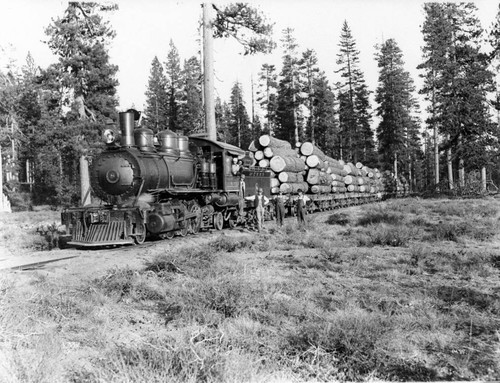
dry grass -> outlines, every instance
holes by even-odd
[[[0,290],[0,382],[226,382],[372,380],[420,381],[429,380],[500,380],[499,351],[500,306],[499,269],[500,227],[498,217],[500,204],[498,200],[424,201],[409,199],[389,202],[367,209],[356,208],[309,218],[307,231],[298,231],[293,220],[280,230],[268,223],[268,233],[259,236],[246,234],[221,234],[203,246],[191,245],[175,251],[166,251],[154,246],[147,251],[147,261],[142,268],[113,268],[98,278],[94,277],[74,284],[35,274],[29,284],[20,284],[13,278],[2,279]],[[471,225],[462,230],[459,222],[466,219]],[[481,227],[487,235],[477,235]]]
[[[44,211],[4,213],[0,213],[0,252],[2,247],[11,252],[15,252],[27,250],[50,250],[52,246],[50,239],[37,233],[37,228],[42,225],[48,225],[55,224],[56,227],[60,221],[60,212],[49,210],[42,210]]]

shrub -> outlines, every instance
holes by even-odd
[[[487,204],[480,205],[474,208],[474,213],[478,215],[483,218],[492,218],[496,217],[499,212],[499,208],[491,203],[485,203]]]
[[[381,223],[393,224],[394,225],[399,224],[403,220],[404,216],[400,213],[388,210],[386,207],[375,207],[366,211],[363,216],[358,219],[357,225],[362,226],[366,226]]]
[[[330,262],[338,262],[341,260],[342,254],[342,249],[327,244],[320,248],[320,255],[326,260]]]
[[[431,226],[431,232],[427,239],[438,241],[441,240],[455,241],[455,242],[459,241],[461,237],[466,237],[480,241],[484,241],[489,239],[498,233],[498,231],[493,222],[484,224],[475,223],[473,224],[469,221],[463,221],[459,222],[441,222]]]
[[[25,192],[13,191],[8,192],[8,197],[11,204],[12,211],[15,212],[26,211],[30,211],[33,209],[33,205],[30,193]]]
[[[422,202],[415,198],[406,198],[404,199],[398,199],[392,200],[387,202],[387,208],[393,211],[400,212],[406,214],[410,213],[415,214],[420,214],[422,211]]]
[[[250,237],[246,236],[232,237],[221,234],[215,240],[210,243],[210,247],[216,252],[233,252],[240,249],[247,248],[251,247],[252,243],[252,239]]]
[[[300,239],[299,243],[301,247],[315,249],[320,249],[325,247],[327,243],[327,240],[323,237],[319,235],[315,234],[309,234],[304,237],[300,237]]]
[[[138,272],[129,268],[120,269],[116,268],[108,271],[108,272],[105,276],[98,278],[93,281],[94,285],[101,289],[106,295],[117,295],[121,297],[130,293],[132,289],[138,275]]]
[[[405,226],[390,226],[382,224],[380,225],[372,225],[364,230],[357,233],[356,235],[358,246],[374,246],[378,245],[383,246],[391,246],[398,247],[407,246],[408,242],[417,235],[414,230]]]
[[[200,328],[196,331],[191,332],[184,330],[174,336],[164,335],[151,337],[135,345],[117,345],[111,348],[105,356],[96,361],[98,371],[86,371],[84,375],[90,374],[91,378],[96,372],[99,377],[96,381],[119,382],[166,382],[212,382],[223,381],[228,351],[222,342],[223,338],[217,329]]]
[[[431,223],[424,217],[419,215],[419,216],[413,218],[410,222],[411,224],[417,226],[426,227],[431,226]]]
[[[340,212],[336,212],[328,217],[326,221],[327,224],[332,225],[337,225],[344,226],[350,223],[349,217],[346,213]]]
[[[376,313],[370,313],[359,308],[349,307],[331,314],[323,320],[313,319],[308,320],[294,328],[288,330],[285,336],[284,352],[291,358],[297,360],[305,367],[302,373],[304,380],[345,380],[358,381],[376,369],[384,359],[385,353],[376,346],[378,342],[388,330],[390,322],[382,316]]]
[[[430,207],[431,211],[437,214],[441,217],[451,216],[462,217],[468,217],[471,213],[471,207],[464,205],[462,201],[444,201],[438,204],[434,204]]]

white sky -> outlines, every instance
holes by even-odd
[[[403,52],[406,65],[418,87],[420,83],[416,66],[421,62],[421,48],[423,43],[420,30],[424,17],[422,7],[423,1],[396,0],[262,0],[249,0],[257,7],[274,23],[274,39],[279,42],[282,30],[287,27],[294,28],[300,52],[311,48],[317,52],[320,68],[325,71],[332,84],[336,78],[334,72],[337,68],[335,63],[341,29],[344,19],[348,22],[360,53],[360,63],[370,90],[375,92],[378,76],[378,68],[374,58],[375,44],[379,44],[385,39],[394,38]],[[201,1],[191,0],[118,0],[119,10],[109,17],[117,35],[110,48],[111,62],[119,66],[118,78],[120,83],[118,94],[121,110],[134,105],[141,110],[145,101],[145,92],[152,62],[155,54],[163,63],[166,59],[170,38],[178,49],[182,61],[199,53],[201,36],[198,28],[201,15]],[[0,48],[0,68],[4,67],[8,57],[16,59],[19,65],[23,65],[29,50],[38,66],[45,67],[56,60],[43,42],[46,37],[43,30],[51,23],[51,18],[61,17],[68,1],[56,0],[0,0]],[[229,100],[230,90],[236,79],[242,83],[247,102],[250,109],[250,79],[252,74],[255,82],[262,63],[273,63],[281,70],[281,48],[277,48],[272,56],[242,56],[242,50],[234,41],[217,39],[215,45],[216,93],[224,100]],[[493,22],[498,9],[498,2],[491,0],[476,0],[483,28],[489,28]]]

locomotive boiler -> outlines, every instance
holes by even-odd
[[[70,238],[69,245],[85,247],[142,243],[148,237],[170,238],[177,234],[183,236],[207,228],[221,229],[225,226],[233,226],[240,217],[238,207],[242,198],[239,186],[241,172],[234,174],[232,167],[235,158],[245,162],[245,152],[235,146],[201,137],[184,137],[168,130],[160,131],[155,137],[151,129],[135,127],[134,110],[119,113],[120,141],[116,140],[116,133],[110,130],[104,131],[107,148],[92,160],[90,171],[91,188],[98,203],[87,206],[70,208],[63,211],[61,217]],[[265,194],[270,195],[270,172],[247,167],[241,170],[247,177],[246,193],[254,193],[256,187],[264,188]]]

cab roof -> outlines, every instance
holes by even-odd
[[[193,141],[199,145],[202,144],[209,145],[216,148],[220,149],[223,151],[227,151],[229,154],[237,156],[243,156],[245,155],[245,151],[233,145],[227,143],[211,140],[207,138],[203,137],[195,136],[189,136],[189,139]]]

